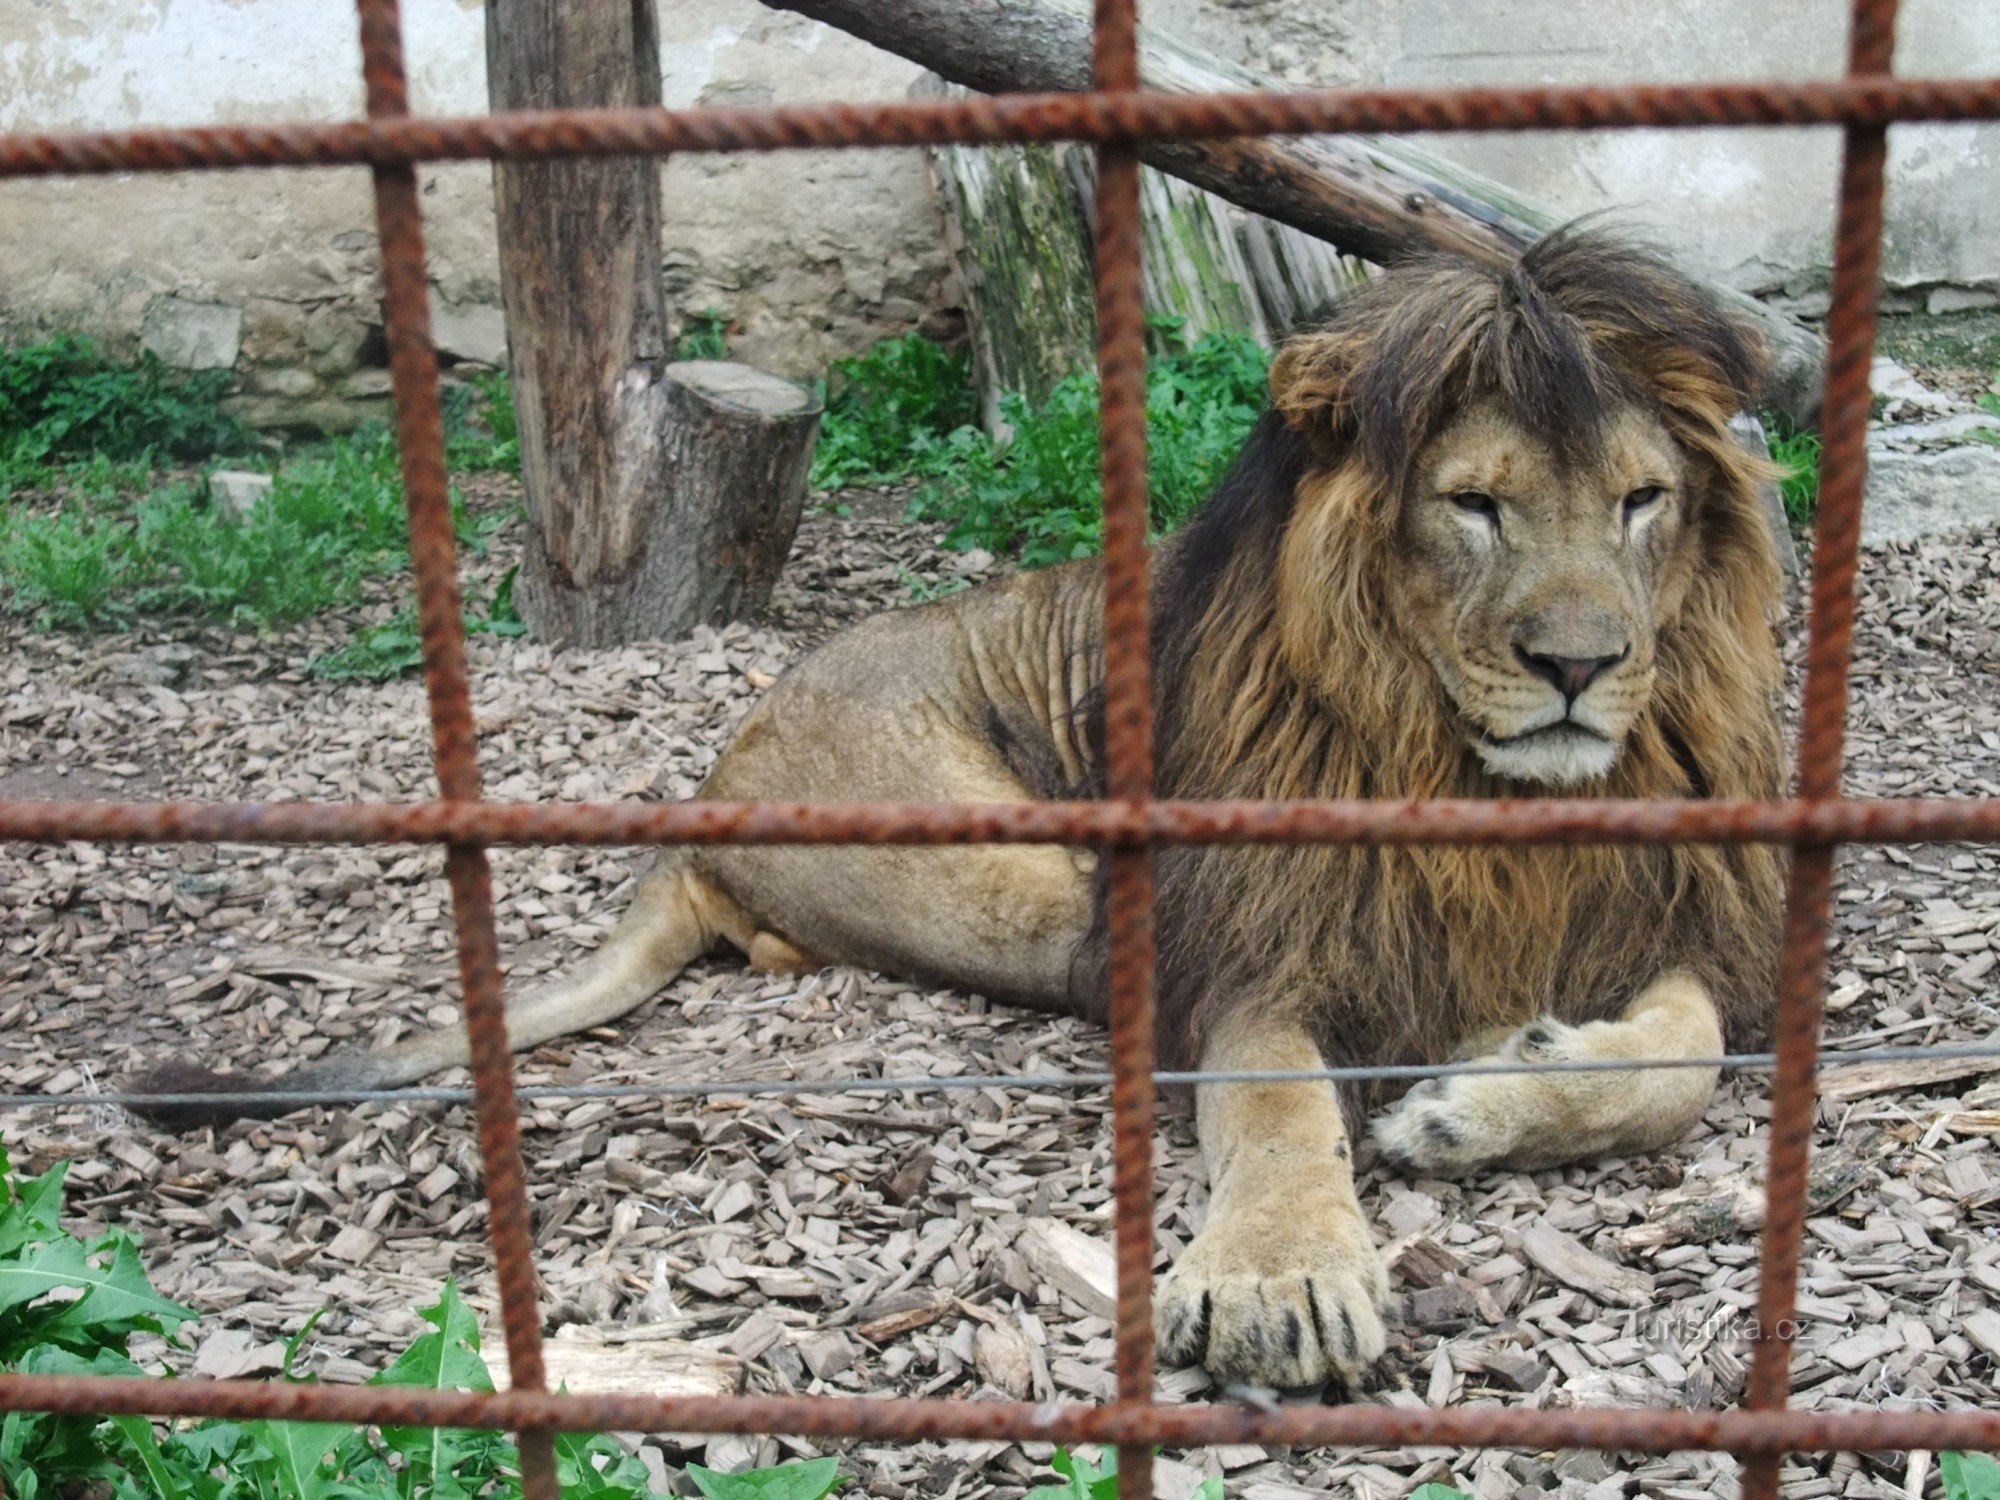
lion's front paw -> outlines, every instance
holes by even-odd
[[[1474,1096],[1479,1091],[1462,1087],[1474,1078],[1424,1079],[1372,1123],[1372,1133],[1378,1147],[1392,1167],[1407,1173],[1437,1177],[1464,1175],[1494,1160],[1496,1153],[1484,1101]]]
[[[1318,1388],[1335,1381],[1352,1390],[1385,1347],[1381,1310],[1386,1294],[1386,1275],[1359,1207],[1331,1201],[1316,1207],[1293,1202],[1213,1220],[1193,1241],[1160,1285],[1157,1319],[1160,1354],[1172,1364],[1202,1364],[1219,1379],[1283,1389]]]
[[[1540,1096],[1539,1081],[1520,1074],[1453,1074],[1421,1081],[1373,1122],[1372,1135],[1389,1163],[1404,1172],[1441,1177],[1459,1176],[1512,1158],[1521,1148],[1521,1127],[1541,1117],[1528,1105]],[[1555,1060],[1571,1055],[1576,1029],[1544,1017],[1515,1030],[1495,1052],[1476,1059],[1483,1064]]]

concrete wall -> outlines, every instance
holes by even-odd
[[[232,332],[252,397],[289,408],[380,394],[372,212],[365,173],[321,170],[0,183],[0,338],[20,339],[54,326],[80,326],[128,349],[144,338],[195,362],[229,356]],[[1700,0],[1577,8],[1561,0],[1148,0],[1146,19],[1295,83],[1565,82],[1591,79],[1825,76],[1840,70],[1846,0]],[[684,312],[716,305],[732,315],[745,358],[801,375],[888,332],[951,326],[951,294],[924,165],[916,152],[677,158],[663,167],[667,228],[662,257],[672,304]],[[0,130],[353,117],[362,108],[350,8],[338,0],[0,0]],[[1442,148],[1556,208],[1580,212],[1609,205],[1658,232],[1693,269],[1812,309],[1824,303],[1836,141],[1825,131],[1606,132],[1568,137],[1450,137]],[[901,97],[917,72],[909,64],[753,0],[679,0],[661,6],[665,98],[672,105]],[[1894,132],[1887,275],[1904,305],[1944,307],[2000,302],[2000,128],[1912,126]],[[442,341],[460,357],[493,361],[501,352],[488,171],[473,163],[425,170],[425,200]],[[477,0],[405,0],[414,100],[419,111],[476,112],[484,109],[483,14]],[[2000,35],[1989,0],[1904,0],[1898,67],[1927,74],[2000,74]]]
[[[52,327],[82,327],[129,351],[141,341],[213,349],[237,312],[245,386],[260,407],[339,419],[344,398],[380,395],[382,378],[371,192],[366,171],[345,169],[0,182],[0,339],[24,339]],[[719,306],[733,317],[744,358],[803,375],[882,336],[941,319],[945,262],[924,166],[916,152],[674,158],[662,168],[667,227],[662,258],[671,305],[684,312]],[[351,7],[340,0],[0,0],[0,130],[110,128],[136,125],[352,118],[363,110]],[[920,70],[834,32],[749,0],[661,4],[665,102],[755,104],[835,97],[901,97]],[[491,363],[503,357],[489,169],[482,164],[445,164],[421,174],[441,345],[462,357]],[[462,0],[406,0],[413,106],[422,113],[484,112],[483,8]]]

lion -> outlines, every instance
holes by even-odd
[[[1658,257],[1597,230],[1568,230],[1501,265],[1434,257],[1387,270],[1276,355],[1268,409],[1204,510],[1156,548],[1154,604],[1159,792],[1176,798],[1771,797],[1781,790],[1779,573],[1759,489],[1772,471],[1730,435],[1730,417],[1753,402],[1763,365],[1756,337]],[[1159,852],[1159,1043],[1167,1064],[1262,1071],[1494,1058],[1664,1062],[1708,1058],[1759,1033],[1772,989],[1782,860],[1767,846],[1315,847],[1172,847]],[[1713,1068],[1451,1075],[1420,1083],[1395,1100],[1309,1081],[1199,1084],[1194,1115],[1212,1190],[1208,1218],[1157,1292],[1162,1357],[1267,1387],[1356,1386],[1384,1349],[1385,1270],[1356,1193],[1351,1126],[1374,1105],[1373,1137],[1389,1163],[1425,1177],[1547,1165],[1666,1146],[1698,1122],[1717,1082]],[[1003,844],[983,847],[710,847],[667,850],[600,951],[571,976],[509,1005],[510,1042],[521,1049],[622,1016],[721,942],[770,971],[853,965],[1048,1011],[1103,1016],[1103,895],[1088,850]],[[697,795],[706,799],[1001,803],[1092,794],[1102,772],[1102,564],[1094,559],[1023,574],[856,624],[790,668],[746,718]],[[468,1059],[462,1028],[305,1066],[275,1088],[391,1088]],[[179,1068],[156,1087],[275,1087]]]

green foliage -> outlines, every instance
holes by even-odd
[[[520,464],[518,421],[507,374],[496,371],[473,376],[469,382],[448,386],[443,393],[447,464],[454,471],[492,470],[519,474]]]
[[[12,1412],[0,1420],[0,1493],[18,1500],[61,1500],[84,1491],[113,1500],[520,1500],[519,1458],[512,1440],[496,1432],[413,1427],[360,1428],[324,1422],[207,1420],[159,1429],[147,1419]],[[157,1295],[145,1274],[134,1239],[119,1229],[86,1243],[64,1232],[60,1222],[66,1162],[35,1178],[19,1179],[0,1145],[0,1372],[144,1376],[127,1352],[128,1339],[141,1332],[172,1338],[196,1314]],[[442,1390],[493,1391],[494,1383],[480,1352],[478,1321],[449,1279],[435,1304],[419,1314],[431,1327],[369,1384]],[[555,1439],[557,1474],[563,1500],[652,1500],[647,1467],[610,1438],[563,1433]],[[688,1473],[711,1500],[824,1500],[841,1484],[836,1458],[724,1476],[691,1464]],[[288,1342],[280,1378],[300,1382],[293,1364],[324,1308]]]
[[[1944,1452],[1939,1457],[1940,1474],[1944,1488],[1945,1500],[2000,1500],[2000,1463],[1983,1454]]]
[[[814,457],[811,484],[819,489],[888,482],[915,474],[933,473],[944,456],[942,441],[977,418],[967,356],[950,353],[916,333],[880,343],[866,354],[833,364],[826,384],[824,413]]]
[[[961,576],[949,575],[935,580],[927,579],[909,569],[899,571],[899,581],[915,603],[933,602],[963,591],[971,586],[971,580]]]
[[[1063,1484],[1038,1487],[1027,1492],[1021,1500],[1117,1500],[1117,1449],[1106,1447],[1094,1463],[1059,1447],[1050,1460],[1050,1467],[1065,1479]],[[1194,1500],[1225,1500],[1221,1480],[1211,1477],[1203,1481],[1194,1492]]]
[[[0,1369],[43,1374],[141,1374],[126,1356],[127,1339],[137,1331],[169,1336],[195,1314],[158,1296],[147,1281],[134,1240],[118,1229],[87,1243],[64,1233],[59,1222],[66,1162],[33,1179],[17,1179],[4,1150],[0,1148]],[[101,1481],[118,1500],[138,1500],[144,1493],[119,1458],[97,1438],[97,1418],[16,1412],[0,1420],[0,1491],[29,1500],[51,1499],[72,1484]]]
[[[65,334],[14,350],[0,350],[0,473],[90,456],[114,459],[196,460],[247,446],[247,434],[219,405],[233,378],[228,370],[185,373],[171,370],[148,352],[132,367],[112,362],[87,338]]]
[[[1018,397],[1002,398],[1002,416],[1013,436],[998,444],[971,427],[952,432],[931,472],[938,476],[916,498],[917,515],[949,523],[948,544],[1015,553],[1027,567],[1088,556],[1102,548],[1102,522],[1097,379],[1094,374],[1067,377],[1038,409]],[[1172,326],[1156,323],[1156,340],[1166,351],[1149,363],[1147,394],[1149,514],[1155,534],[1170,532],[1197,509],[1237,454],[1264,405],[1268,354],[1247,335],[1210,334],[1188,347]]]
[[[173,485],[131,500],[111,483],[69,483],[59,509],[38,512],[16,502],[0,518],[0,592],[8,607],[47,628],[74,629],[120,625],[142,615],[188,616],[259,629],[357,600],[366,579],[407,564],[407,528],[395,443],[384,428],[372,427],[317,447],[275,472],[273,490],[240,515],[213,501],[204,483]],[[476,550],[483,546],[494,522],[472,517],[454,502],[460,542]]]
[[[308,662],[308,670],[324,680],[381,682],[399,677],[422,666],[421,638],[414,608],[405,607],[385,623],[361,629],[347,646],[321,655]],[[521,636],[526,630],[513,604],[513,590],[519,567],[510,569],[497,586],[489,613],[482,616],[466,610],[461,617],[467,635]]]
[[[1772,455],[1782,470],[1779,481],[1783,505],[1787,516],[1796,526],[1809,524],[1815,511],[1819,486],[1819,463],[1822,444],[1817,433],[1809,430],[1796,430],[1776,415],[1767,415],[1766,424],[1769,429]]]
[[[209,1420],[160,1432],[148,1420],[14,1412],[0,1422],[0,1492],[24,1500],[53,1500],[93,1481],[112,1500],[501,1500],[520,1494],[516,1449],[502,1434],[416,1428],[366,1429],[323,1423]],[[133,1238],[118,1229],[85,1243],[60,1227],[64,1163],[33,1179],[17,1179],[0,1148],[0,1369],[29,1373],[143,1376],[126,1352],[130,1335],[142,1332],[170,1337],[195,1314],[159,1296],[149,1284]],[[491,1391],[494,1383],[480,1355],[478,1323],[449,1281],[436,1304],[420,1314],[432,1327],[371,1384]],[[565,1500],[646,1500],[651,1495],[645,1466],[607,1438],[569,1435],[557,1440],[558,1471]],[[282,1378],[296,1380],[291,1367],[318,1314],[287,1347]],[[772,1492],[772,1500],[799,1500],[806,1492]]]
[[[676,360],[727,360],[730,354],[728,342],[729,318],[723,311],[711,307],[691,313],[684,320],[674,345],[672,357]]]
[[[734,1474],[722,1474],[691,1463],[686,1472],[708,1500],[824,1500],[844,1482],[838,1471],[838,1460],[831,1456]]]
[[[1993,415],[2000,416],[2000,392],[1989,392],[1977,397],[1976,404],[1981,410]],[[1992,444],[2000,444],[2000,433],[1989,428],[1974,430],[1966,435],[1972,440]],[[2000,385],[2000,381],[1996,381],[1996,385]]]

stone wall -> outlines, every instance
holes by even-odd
[[[341,422],[381,398],[384,381],[367,174],[344,170],[0,182],[0,340],[77,327],[126,352],[144,343],[181,363],[237,365],[254,415]],[[665,280],[677,311],[724,310],[747,360],[806,376],[878,337],[921,326],[948,333],[956,315],[925,166],[915,151],[678,158],[665,164]],[[1575,8],[1563,0],[1147,0],[1146,20],[1296,83],[1568,82],[1589,79],[1826,76],[1840,69],[1846,0],[1704,0]],[[0,7],[0,130],[354,117],[362,107],[350,8],[336,0],[39,0]],[[1450,137],[1442,148],[1561,210],[1609,208],[1659,234],[1693,269],[1813,311],[1824,303],[1836,143],[1831,131],[1603,132],[1565,137]],[[909,64],[754,0],[680,0],[661,6],[665,98],[673,105],[902,97],[918,72]],[[1895,131],[1886,269],[1898,305],[1938,310],[2000,302],[2000,128],[1911,126]],[[456,163],[422,173],[441,344],[453,357],[492,364],[503,356],[488,169]],[[405,0],[414,102],[419,111],[474,113],[484,109],[483,13],[476,0]],[[1987,0],[1905,0],[1897,65],[1910,73],[2000,74],[2000,35]]]

